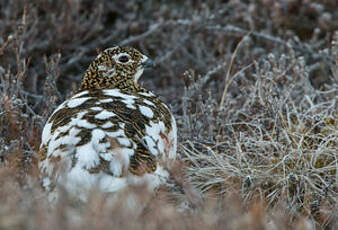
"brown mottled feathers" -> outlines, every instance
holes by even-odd
[[[156,96],[147,90],[139,86],[137,82],[142,73],[145,66],[149,64],[149,59],[135,49],[126,47],[115,47],[103,51],[90,65],[77,92],[58,107],[53,113],[47,122],[43,131],[40,152],[40,169],[45,176],[44,183],[47,188],[53,180],[62,181],[72,190],[76,190],[75,184],[92,186],[94,182],[100,184],[104,191],[114,191],[126,184],[129,177],[146,178],[157,187],[169,175],[159,163],[176,157],[176,126],[174,118],[165,104]],[[56,166],[62,163],[63,167]],[[65,180],[72,183],[68,185]]]

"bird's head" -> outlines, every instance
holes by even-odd
[[[144,68],[151,67],[153,66],[153,62],[146,56],[137,50],[133,48],[129,47],[123,47],[117,46],[112,48],[109,48],[100,53],[96,58],[90,65],[84,76],[80,89],[82,90],[87,89],[121,88],[125,88],[137,86],[137,82],[144,70]]]

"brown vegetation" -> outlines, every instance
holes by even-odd
[[[338,170],[338,2],[314,0],[265,0],[252,2],[243,0],[215,1],[137,1],[90,1],[84,0],[48,1],[0,0],[0,229],[242,229],[338,229],[337,179]],[[114,196],[107,196],[94,191],[87,204],[77,204],[65,193],[52,209],[39,185],[37,165],[37,156],[42,128],[49,115],[80,83],[83,73],[98,51],[115,45],[128,45],[137,48],[155,60],[157,68],[145,72],[141,81],[145,87],[155,92],[171,105],[178,123],[180,164],[172,171],[174,180],[182,189],[161,189],[152,195],[139,188],[131,188]],[[189,184],[182,180],[183,174],[189,178]],[[202,202],[197,191],[201,192]]]

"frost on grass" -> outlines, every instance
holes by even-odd
[[[338,109],[337,104],[338,86],[336,82],[331,85],[326,85],[324,90],[319,91],[312,88],[308,79],[308,67],[304,62],[303,57],[295,57],[292,49],[290,52],[279,57],[271,54],[260,62],[255,62],[252,72],[242,74],[233,85],[222,108],[217,109],[218,100],[212,94],[208,94],[205,99],[194,100],[190,97],[184,99],[190,102],[182,121],[195,126],[186,125],[189,129],[184,130],[187,134],[191,132],[190,128],[195,129],[192,135],[182,143],[181,150],[188,165],[189,174],[194,184],[204,192],[211,190],[223,195],[239,190],[244,203],[249,203],[255,200],[265,200],[270,208],[281,204],[294,215],[306,215],[322,223],[336,218],[334,211],[337,207],[338,121]],[[203,92],[191,92],[201,89],[193,85],[185,89],[189,95],[198,94]],[[253,78],[252,84],[240,85],[242,80]],[[195,112],[191,112],[193,105]]]
[[[338,119],[337,102],[338,64],[337,1],[295,1],[291,0],[237,1],[174,1],[170,2],[154,1],[46,1],[0,0],[0,216],[0,229],[106,229],[108,225],[120,229],[159,229],[338,229],[337,215]],[[37,166],[37,153],[41,140],[42,127],[50,114],[79,84],[85,70],[99,51],[118,44],[133,46],[153,59],[158,67],[145,72],[141,84],[155,92],[170,105],[177,119],[181,160],[172,174],[173,185],[151,194],[139,189],[133,188],[111,197],[94,190],[88,204],[78,204],[65,192],[60,201],[52,209],[40,187]]]

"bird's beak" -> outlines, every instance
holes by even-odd
[[[155,67],[155,63],[149,58],[148,57],[144,57],[141,63],[144,68],[151,68]]]

